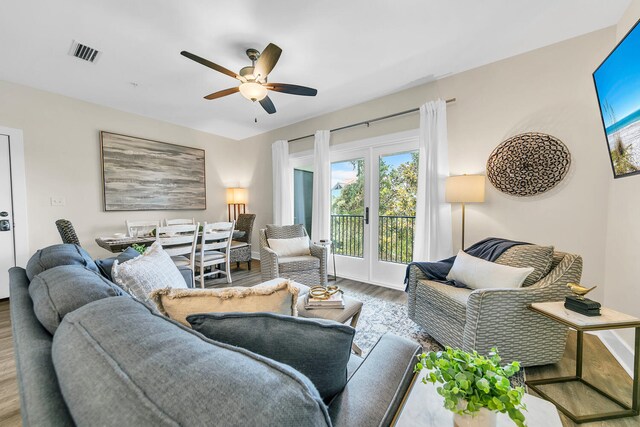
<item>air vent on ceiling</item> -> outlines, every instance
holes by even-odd
[[[101,52],[95,49],[83,44],[73,40],[69,53],[70,55],[80,59],[86,61],[93,63],[97,61],[100,56]]]

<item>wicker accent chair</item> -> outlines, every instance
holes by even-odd
[[[235,230],[243,232],[245,234],[232,241],[230,252],[230,261],[232,264],[234,261],[239,269],[241,262],[247,262],[248,270],[251,270],[251,263],[252,259],[251,250],[251,242],[253,226],[256,215],[254,214],[239,214],[236,222],[236,226]]]
[[[328,248],[310,243],[310,251],[311,255],[290,257],[279,257],[268,245],[268,238],[282,239],[309,236],[302,224],[284,226],[268,225],[266,229],[260,229],[260,256],[262,280],[267,281],[276,278],[286,278],[310,286],[327,286],[327,262]]]
[[[80,242],[78,237],[72,224],[69,220],[64,219],[60,219],[54,222],[62,239],[63,243],[68,244],[75,244],[80,246]]]
[[[566,285],[569,282],[579,282],[583,264],[581,256],[556,251],[553,255],[553,262],[550,272],[538,281],[529,286],[516,289],[473,289],[459,288],[428,280],[416,266],[411,266],[408,285],[408,315],[442,345],[460,348],[467,351],[474,350],[486,355],[492,347],[497,347],[504,362],[519,361],[523,367],[557,363],[563,355],[566,343],[568,328],[559,323],[527,309],[531,303],[563,300],[570,292]]]

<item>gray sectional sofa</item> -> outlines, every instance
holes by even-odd
[[[104,426],[201,426],[383,426],[390,425],[412,380],[415,357],[421,350],[417,344],[393,335],[384,335],[364,360],[352,354],[348,369],[347,387],[330,401],[324,402],[309,379],[289,366],[237,347],[213,341],[194,331],[168,319],[119,290],[99,273],[95,264],[82,249],[74,245],[55,245],[54,250],[45,249],[34,256],[25,269],[16,267],[10,270],[11,312],[23,426],[99,425]],[[40,296],[32,298],[29,287],[46,285],[51,293],[63,289],[70,294],[61,299],[69,312],[58,318],[44,316],[41,311],[56,313],[64,307],[45,307]],[[56,267],[56,275],[46,272]],[[76,292],[69,292],[70,286],[76,286]]]

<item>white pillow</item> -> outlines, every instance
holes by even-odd
[[[472,289],[507,288],[520,288],[528,275],[534,271],[533,267],[522,268],[512,267],[498,264],[472,256],[462,251],[459,251],[452,267],[446,278],[449,280],[454,280],[463,284]]]
[[[273,239],[271,238],[267,239],[270,248],[280,257],[288,257],[297,256],[310,255],[309,242],[308,236],[299,237],[286,239]]]
[[[143,255],[119,264],[118,260],[114,261],[112,269],[112,276],[116,284],[141,301],[152,303],[148,296],[153,290],[164,288],[187,288],[186,283],[180,272],[169,255],[162,248],[160,243],[154,242]]]

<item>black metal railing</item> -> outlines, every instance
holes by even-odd
[[[331,215],[331,240],[333,241],[335,254],[363,258],[364,219],[364,215]]]
[[[382,261],[407,264],[413,260],[413,252],[415,217],[411,216],[380,216],[378,230],[378,259]],[[334,243],[335,254],[363,258],[364,215],[331,215],[331,239]]]
[[[383,261],[407,264],[413,260],[414,229],[415,225],[415,217],[411,216],[379,216],[379,225],[378,260]]]

